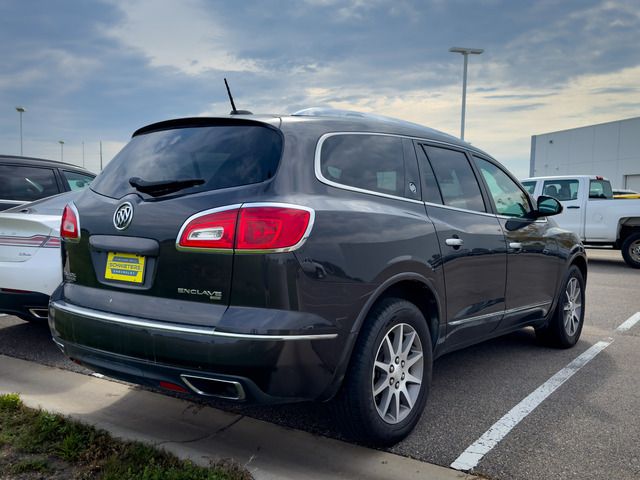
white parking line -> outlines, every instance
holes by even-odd
[[[624,332],[630,330],[634,325],[640,321],[640,312],[637,312],[616,328],[616,332]]]
[[[525,398],[492,426],[477,440],[471,445],[451,464],[451,468],[467,471],[475,467],[486,454],[490,451],[521,421],[551,394],[604,349],[614,341],[610,339],[606,341],[601,341],[595,344],[571,362]]]

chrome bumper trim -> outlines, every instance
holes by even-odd
[[[171,323],[143,319],[136,317],[115,314],[77,306],[59,300],[51,303],[51,305],[54,309],[88,318],[90,318],[112,323],[130,325],[145,328],[183,333],[214,336],[218,337],[266,341],[284,341],[333,339],[337,337],[337,333],[331,334],[289,335],[278,335],[244,334],[218,331],[212,328],[208,328],[193,326],[188,326]]]

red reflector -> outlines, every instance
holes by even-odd
[[[173,391],[184,393],[188,393],[188,390],[187,390],[183,387],[179,385],[164,381],[160,381],[159,383],[160,387],[161,387],[168,390]]]
[[[32,293],[34,292],[28,291],[15,289],[1,288],[0,287],[0,292],[13,293],[23,294],[26,293]]]
[[[233,249],[238,209],[232,209],[199,216],[188,223],[184,228],[180,236],[179,244],[181,247],[194,248],[227,249]]]
[[[79,225],[77,215],[74,208],[70,204],[65,206],[62,217],[60,230],[60,234],[63,239],[72,240],[77,240],[80,238]]]
[[[236,242],[236,248],[240,250],[269,250],[293,247],[302,239],[307,229],[311,215],[309,211],[295,208],[275,207],[254,207],[250,208],[243,208],[240,212]]]

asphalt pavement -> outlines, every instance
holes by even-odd
[[[480,460],[472,472],[498,479],[604,479],[640,479],[640,322],[623,332],[615,330],[640,310],[640,271],[625,266],[618,252],[590,249],[585,327],[580,342],[570,350],[558,350],[544,347],[537,343],[533,330],[528,329],[447,355],[435,362],[432,389],[422,421],[410,436],[389,451],[394,453],[443,466],[449,466],[516,406],[579,356],[599,342],[607,342],[606,347],[542,401],[507,433]],[[50,340],[46,325],[32,325],[12,317],[0,317],[0,353],[82,373],[91,373],[64,359]],[[237,406],[221,403],[212,405],[231,412],[330,437],[341,438],[326,405],[304,404],[271,407]]]

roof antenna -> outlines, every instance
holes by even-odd
[[[253,113],[247,110],[237,110],[230,90],[228,83],[226,78],[224,78],[224,81],[229,98],[232,108],[232,112],[231,110],[230,115],[234,115],[243,114],[251,115]]]

